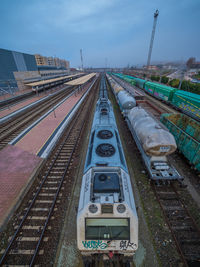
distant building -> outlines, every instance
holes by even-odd
[[[35,54],[35,58],[37,66],[46,66],[47,64],[47,58],[40,55],[39,54]]]
[[[26,90],[27,88],[26,83],[29,82],[48,78],[55,77],[63,76],[68,74],[70,70],[68,61],[52,57],[44,57],[38,54],[34,55],[13,51],[4,49],[0,49],[0,94],[10,91],[21,90]]]
[[[196,69],[191,69],[187,72],[190,77],[192,77],[194,75],[198,74],[198,71],[200,70]]]
[[[148,66],[144,66],[145,69],[152,70],[158,70],[158,67],[154,65],[150,65],[147,67]]]
[[[54,58],[52,57],[47,57],[47,65],[50,66],[56,66],[55,63]]]
[[[195,58],[193,57],[191,57],[191,59],[190,57],[186,63],[187,67],[191,69],[200,69],[200,62],[197,62]]]
[[[0,87],[3,88],[8,88],[17,87],[17,82],[14,75],[14,72],[25,72],[29,71],[38,73],[38,67],[37,69],[36,61],[34,55],[12,51],[4,49],[0,49]]]
[[[53,57],[45,57],[41,55],[37,54],[35,54],[35,57],[38,68],[41,69],[41,68],[44,69],[46,67],[47,70],[50,66],[52,68],[63,69],[69,69],[69,61],[62,59],[60,59],[56,57],[55,58]]]

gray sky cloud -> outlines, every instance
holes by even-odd
[[[108,66],[125,66],[128,64],[133,65],[146,63],[150,39],[153,23],[153,14],[157,8],[160,12],[158,20],[152,56],[152,61],[173,60],[186,60],[188,57],[193,56],[200,60],[200,51],[199,47],[200,39],[199,33],[200,17],[200,0],[151,0],[75,0],[34,0],[30,1],[24,0],[1,0],[0,5],[1,14],[0,19],[1,26],[0,33],[2,37],[0,41],[0,47],[34,54],[39,53],[48,56],[56,56],[70,60],[72,66],[76,67],[80,65],[80,48],[83,49],[84,66],[105,66],[106,57]]]

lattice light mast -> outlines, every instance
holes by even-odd
[[[157,20],[159,13],[159,12],[157,9],[156,12],[154,14],[154,20],[153,27],[152,31],[150,44],[148,56],[147,65],[147,69],[149,68],[150,64],[151,56],[152,52],[153,44],[155,33],[156,26]]]
[[[80,49],[81,62],[82,69],[83,71],[83,62],[82,49]]]

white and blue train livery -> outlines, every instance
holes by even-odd
[[[96,109],[93,121],[88,149],[86,158],[79,203],[77,221],[77,245],[83,256],[85,265],[90,266],[89,264],[95,256],[103,257],[103,260],[114,260],[116,257],[124,262],[131,262],[133,255],[138,247],[138,219],[129,175],[116,123],[111,103],[107,97],[106,84],[104,79],[102,79],[100,89],[100,94],[96,105]]]

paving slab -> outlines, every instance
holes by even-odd
[[[16,209],[20,203],[20,201],[24,195],[27,191],[33,179],[34,174],[36,173],[38,169],[42,164],[43,160],[35,155],[21,149],[17,147],[11,145],[7,145],[4,149],[0,151],[0,230],[11,215]]]

